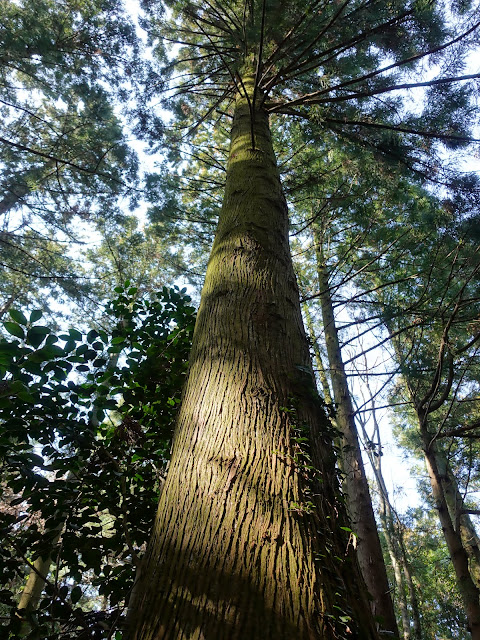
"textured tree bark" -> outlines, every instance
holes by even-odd
[[[336,408],[336,424],[342,435],[342,470],[345,475],[345,483],[347,503],[353,530],[357,536],[357,553],[360,566],[367,588],[372,598],[371,604],[374,615],[382,620],[380,624],[382,629],[392,633],[398,638],[399,633],[392,601],[383,555],[379,538],[354,418],[354,412],[342,358],[334,315],[327,270],[320,250],[322,239],[316,236],[315,241],[318,250],[317,257],[317,264],[324,333],[328,356],[330,374]]]
[[[335,473],[331,431],[315,390],[288,241],[288,217],[270,137],[268,119],[259,102],[251,109],[244,95],[236,103],[224,201],[203,290],[190,361],[190,370],[176,432],[170,466],[160,500],[157,518],[137,590],[129,637],[138,640],[180,639],[231,640],[331,640],[339,638],[377,639],[377,635],[347,532],[339,527],[346,525]],[[248,75],[243,81],[252,104],[254,78]]]

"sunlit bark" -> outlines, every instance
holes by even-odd
[[[139,640],[167,639],[330,640],[341,637],[373,640],[377,635],[366,597],[366,592],[354,557],[336,477],[331,428],[323,412],[315,387],[288,242],[288,217],[270,137],[268,119],[261,105],[261,95],[253,109],[253,76],[243,79],[250,98],[238,97],[235,112],[224,202],[203,290],[190,361],[190,371],[174,440],[172,457],[142,575],[136,589],[130,637]]]

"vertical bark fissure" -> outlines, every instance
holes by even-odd
[[[190,370],[176,429],[171,460],[139,586],[130,637],[139,640],[169,639],[332,640],[345,637],[372,640],[377,637],[361,578],[344,530],[339,529],[346,524],[338,495],[330,428],[316,394],[288,242],[288,217],[261,95],[255,105],[255,150],[251,143],[251,120],[248,102],[243,94],[237,98],[223,206],[203,288],[190,361]],[[253,99],[254,75],[245,77],[244,84]],[[308,452],[299,434],[308,434]]]
[[[381,628],[398,636],[398,631],[383,554],[378,533],[354,418],[354,411],[342,358],[334,315],[327,268],[324,263],[322,248],[323,240],[316,231],[315,240],[320,297],[324,332],[329,364],[330,375],[336,407],[336,424],[342,435],[342,470],[345,475],[345,483],[348,509],[352,523],[352,527],[357,536],[357,553],[361,571],[372,600],[371,604],[374,615],[382,619]]]

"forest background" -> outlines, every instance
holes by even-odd
[[[172,435],[184,384],[197,307],[223,198],[235,95],[267,96],[261,107],[269,112],[273,142],[290,216],[290,243],[318,388],[331,421],[341,483],[352,522],[339,528],[357,549],[365,583],[380,581],[377,567],[386,567],[396,618],[393,622],[372,597],[377,626],[409,640],[479,637],[480,550],[477,532],[479,467],[479,182],[474,163],[478,157],[479,9],[476,3],[396,2],[351,2],[223,3],[146,2],[133,13],[114,0],[0,1],[1,217],[0,309],[3,331],[0,345],[1,571],[0,616],[7,638],[126,638],[128,603],[147,545],[170,454]],[[398,508],[384,475],[385,443],[392,426],[398,451],[417,480],[416,506]],[[373,503],[383,557],[367,570],[360,559]],[[352,613],[338,608],[335,636],[353,628]],[[253,95],[237,60],[238,42],[245,44],[243,63],[253,69]],[[315,506],[306,499],[288,507],[301,519]],[[299,430],[292,445],[302,452],[304,434]],[[362,458],[369,467],[370,489],[366,489]],[[281,410],[295,416],[294,402]]]

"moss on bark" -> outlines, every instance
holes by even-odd
[[[135,639],[290,640],[354,638],[372,640],[377,637],[363,586],[349,540],[335,469],[331,429],[315,389],[289,247],[287,211],[271,142],[268,122],[259,94],[252,121],[253,77],[245,77],[244,84],[251,97],[239,96],[236,104],[224,202],[202,294],[190,362],[190,370],[176,432],[169,471],[161,497],[157,519],[136,595],[131,637]],[[252,128],[256,145],[252,149]]]

